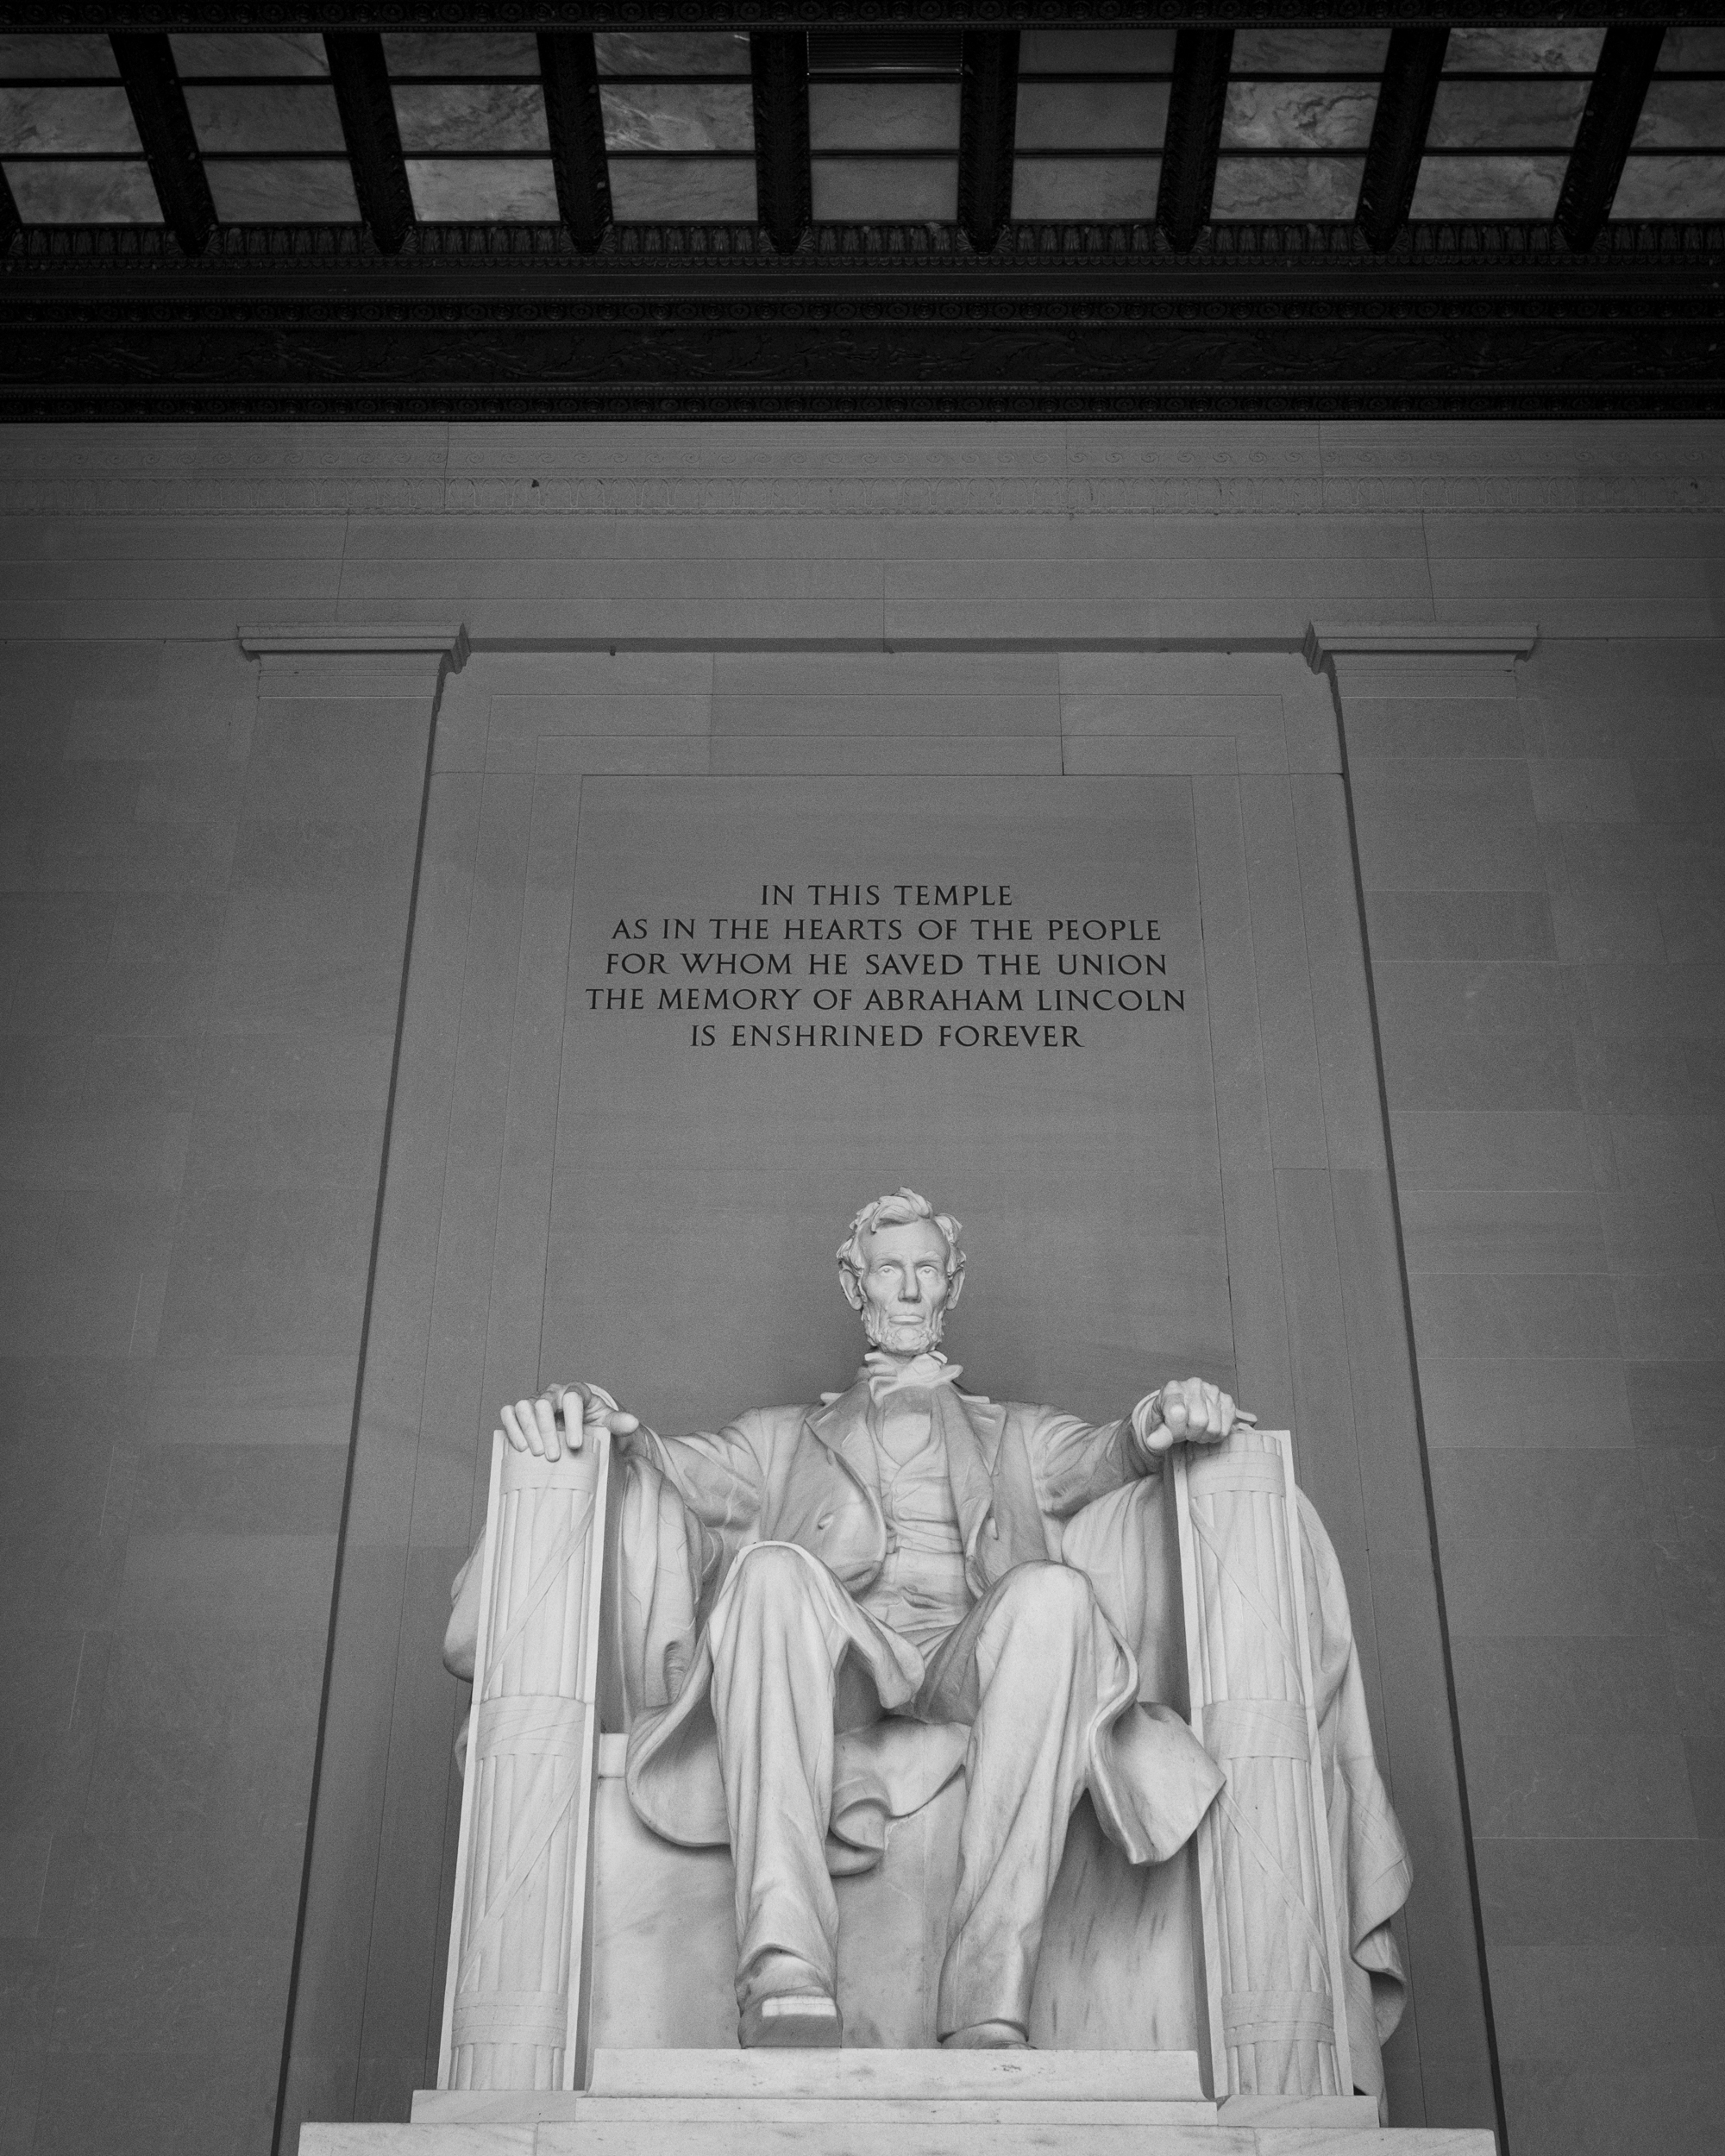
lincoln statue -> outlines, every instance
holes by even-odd
[[[1075,1807],[1087,1792],[1104,1832],[1134,1864],[1164,1860],[1188,1840],[1221,1785],[1221,1773],[1176,1713],[1141,1697],[1137,1658],[1063,1544],[1078,1514],[1127,1483],[1161,1475],[1172,1446],[1219,1442],[1244,1417],[1226,1393],[1195,1378],[1161,1384],[1106,1425],[963,1390],[939,1343],[965,1282],[959,1223],[903,1188],[862,1207],[837,1253],[842,1291],[861,1317],[869,1349],[848,1388],[812,1405],[750,1410],[716,1434],[662,1438],[593,1384],[560,1384],[501,1412],[508,1444],[553,1459],[599,1426],[613,1433],[626,1468],[622,1554],[633,1693],[625,1780],[636,1811],[656,1833],[688,1845],[728,1842],[735,1859],[739,2040],[747,2046],[837,2045],[838,1911],[831,1878],[878,1862],[890,1818],[917,1808],[960,1771],[966,1784],[957,1882],[939,1982],[938,2035],[948,2047],[1025,2046],[1044,1919]]]

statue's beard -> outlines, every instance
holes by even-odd
[[[895,1320],[865,1301],[861,1313],[866,1336],[871,1346],[894,1353],[913,1356],[932,1350],[943,1338],[944,1308],[935,1309],[929,1316],[909,1321]]]

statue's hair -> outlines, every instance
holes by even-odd
[[[884,1194],[862,1207],[854,1218],[846,1239],[836,1254],[842,1272],[859,1282],[867,1267],[863,1238],[879,1228],[929,1220],[939,1232],[946,1244],[946,1274],[950,1282],[962,1277],[968,1260],[959,1244],[961,1224],[950,1215],[936,1213],[927,1200],[906,1186],[894,1194]]]

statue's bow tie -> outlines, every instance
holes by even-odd
[[[940,1384],[953,1382],[962,1374],[962,1368],[937,1352],[925,1352],[906,1361],[878,1349],[865,1357],[862,1373],[867,1378],[872,1400],[877,1403],[893,1392],[904,1388],[930,1389]]]

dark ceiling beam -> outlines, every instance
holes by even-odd
[[[203,253],[218,222],[168,36],[163,33],[114,33],[110,39],[166,222],[183,250],[191,255]]]
[[[972,247],[982,254],[993,251],[1011,214],[1013,171],[1019,37],[1016,32],[965,32],[963,47],[957,221]]]
[[[597,251],[612,219],[604,121],[592,32],[540,32],[538,38],[542,78],[560,213],[576,248],[584,254]]]
[[[416,219],[380,34],[370,31],[325,33],[324,41],[360,212],[380,252],[398,253]]]
[[[1208,221],[1213,199],[1234,34],[1231,29],[1182,29],[1177,32],[1159,182],[1157,222],[1176,252],[1189,252]]]
[[[810,153],[807,43],[806,33],[753,32],[750,38],[758,217],[778,253],[794,253],[812,222],[812,181]]]
[[[1567,243],[1579,251],[1590,250],[1610,210],[1657,63],[1665,31],[1663,24],[1647,27],[1615,27],[1608,29],[1561,189],[1555,220]]]
[[[1409,216],[1447,47],[1448,27],[1393,30],[1380,86],[1356,211],[1356,222],[1375,252],[1385,253],[1393,246]]]

